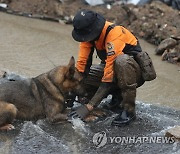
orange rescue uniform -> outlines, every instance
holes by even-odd
[[[104,52],[106,56],[104,57],[106,58],[99,58],[103,61],[105,61],[104,75],[102,79],[102,82],[111,82],[113,81],[114,69],[114,62],[117,56],[123,54],[123,50],[126,46],[127,45],[136,46],[138,41],[134,35],[132,33],[122,26],[115,26],[108,34],[106,38],[105,37],[106,31],[109,25],[112,25],[113,23],[106,21],[106,22],[98,40],[93,43],[91,42],[81,42],[80,44],[80,48],[77,61],[76,68],[81,72],[85,72],[86,67],[89,56],[92,56],[91,51],[92,53],[92,48],[94,51],[94,46],[98,52],[99,50],[99,54],[98,55]]]

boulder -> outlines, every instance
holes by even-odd
[[[168,39],[163,40],[156,49],[155,52],[157,55],[161,55],[165,52],[163,51],[174,48],[177,44],[177,41],[175,39],[171,38],[166,38]]]
[[[176,139],[174,140],[180,141],[180,126],[176,126],[168,130],[167,131],[165,135],[167,137],[173,137]]]

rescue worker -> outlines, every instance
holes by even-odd
[[[136,37],[129,31],[125,27],[121,26],[117,26],[110,22],[106,21],[103,16],[93,11],[89,10],[80,10],[75,16],[73,20],[73,27],[72,36],[76,41],[80,42],[80,46],[78,58],[77,62],[76,67],[84,76],[88,76],[89,71],[92,64],[92,57],[95,48],[98,56],[101,60],[101,63],[105,65],[104,68],[104,73],[99,87],[94,95],[88,103],[79,107],[75,111],[71,112],[70,116],[77,117],[84,119],[89,113],[91,111],[96,108],[103,98],[104,98],[114,90],[116,92],[111,94],[116,98],[116,106],[122,105],[123,110],[119,112],[118,116],[112,121],[112,125],[120,126],[128,124],[136,118],[135,109],[136,88],[144,83],[144,81],[142,78],[141,71],[139,66],[133,57],[136,53],[142,51],[138,41]],[[118,89],[113,89],[115,84]]]

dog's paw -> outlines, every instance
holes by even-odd
[[[98,119],[98,117],[94,115],[89,115],[84,119],[86,123],[87,122],[92,122]]]
[[[102,110],[98,109],[96,109],[92,111],[91,114],[98,117],[105,117],[106,116],[106,112]]]
[[[9,131],[15,129],[15,127],[11,124],[7,124],[7,125],[0,127],[0,130],[4,130]]]

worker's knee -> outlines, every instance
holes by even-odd
[[[128,64],[128,61],[131,61],[131,57],[130,56],[126,54],[124,54],[117,56],[117,57],[115,61],[115,67],[121,67],[122,66],[123,67]]]

